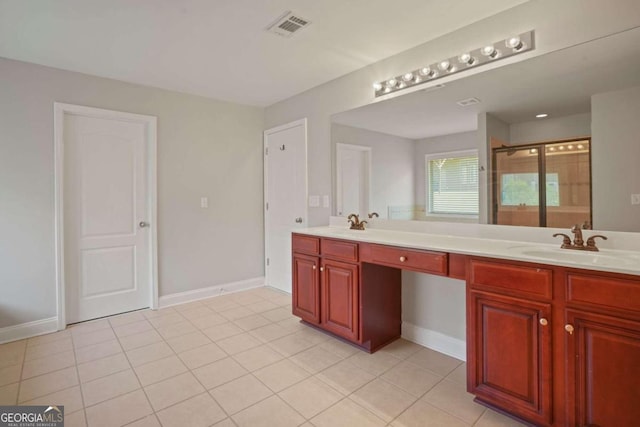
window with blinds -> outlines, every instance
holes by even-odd
[[[478,215],[479,211],[478,172],[478,159],[477,150],[460,152],[452,152],[426,156],[426,182],[428,210],[428,214],[463,215]]]

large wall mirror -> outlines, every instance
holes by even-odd
[[[375,211],[381,218],[559,227],[563,228],[578,223],[586,228],[640,232],[640,30],[634,29],[419,91],[337,114],[332,117],[333,176],[334,180],[334,214],[340,216],[357,213],[363,216]]]

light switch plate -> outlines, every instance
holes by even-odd
[[[208,208],[208,197],[201,197],[200,202],[201,209],[202,208]]]
[[[320,197],[316,195],[311,195],[313,196],[309,196],[309,207],[319,207],[320,205]]]
[[[634,205],[640,205],[640,194],[631,194],[631,204]]]
[[[323,207],[325,208],[329,208],[329,196],[327,195],[323,195]]]

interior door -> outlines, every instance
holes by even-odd
[[[336,144],[336,183],[337,191],[336,198],[337,216],[347,216],[352,213],[360,215],[366,215],[369,211],[370,177],[370,164],[371,148],[346,144]]]
[[[265,222],[266,284],[289,293],[292,289],[291,237],[291,232],[298,228],[305,227],[307,223],[307,186],[306,119],[265,131]]]
[[[64,257],[66,313],[66,323],[72,323],[148,307],[150,303],[152,291],[149,196],[147,161],[147,128],[145,123],[111,118],[77,114],[64,114],[64,204]]]

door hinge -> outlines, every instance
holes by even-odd
[[[268,212],[269,208],[269,204],[267,201],[266,205],[266,209]]]
[[[266,265],[269,266],[270,264],[270,260],[268,257],[266,260]]]
[[[265,155],[268,155],[268,147],[266,147],[265,150]]]

